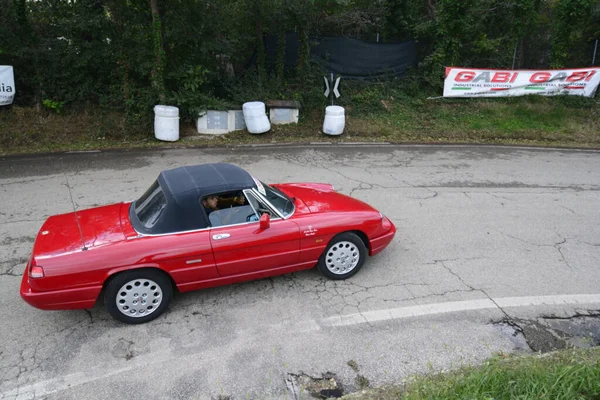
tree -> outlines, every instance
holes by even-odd
[[[150,0],[150,5],[152,16],[152,36],[154,56],[154,65],[151,74],[151,78],[152,86],[156,93],[161,103],[164,103],[165,99],[165,71],[166,59],[162,35],[162,24],[158,4],[158,0]]]

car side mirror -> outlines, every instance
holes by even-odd
[[[270,215],[267,213],[265,213],[261,215],[259,220],[260,224],[260,229],[263,230],[268,229],[270,226]]]

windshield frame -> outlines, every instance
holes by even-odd
[[[264,201],[283,219],[287,219],[293,216],[296,210],[296,207],[293,198],[291,198],[277,188],[266,184],[260,181],[257,181],[261,183],[254,190],[260,197]],[[271,192],[278,197],[286,201],[285,206],[282,208],[276,207],[274,203],[270,201],[267,195],[267,191]],[[287,206],[290,205],[293,207],[289,213],[286,213]]]

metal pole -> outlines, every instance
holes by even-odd
[[[516,44],[514,52],[513,57],[512,69],[514,70],[515,67],[516,53],[517,55],[518,41],[517,44]]]
[[[331,105],[334,105],[334,96],[333,91],[334,79],[334,75],[335,74],[331,73],[331,85],[330,83],[331,91]]]
[[[596,55],[597,51],[598,43],[598,39],[596,39],[595,44],[593,55],[592,66],[596,65],[595,64]]]

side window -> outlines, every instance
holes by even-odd
[[[145,228],[152,228],[156,223],[162,214],[166,207],[167,203],[166,199],[157,180],[151,186],[134,204],[134,208],[138,218]]]
[[[204,196],[199,200],[203,210],[207,215],[211,226],[214,227],[240,224],[249,222],[255,214],[242,191],[236,191],[234,192],[227,192]]]

